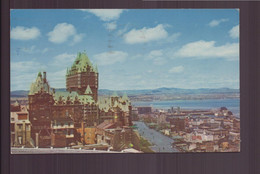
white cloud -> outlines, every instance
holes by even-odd
[[[178,33],[174,33],[165,39],[165,42],[170,43],[177,41],[177,40],[181,34],[179,31]]]
[[[42,53],[46,53],[49,49],[48,48],[44,48],[42,51]]]
[[[51,87],[54,88],[62,88],[66,87],[66,76],[65,78],[66,73],[66,69],[61,69],[63,70],[52,72],[47,72],[47,78]]]
[[[128,29],[129,27],[129,23],[125,25],[124,28],[123,28],[119,30],[118,29],[117,36],[121,37]]]
[[[11,90],[29,90],[31,84],[35,79],[37,75],[37,72],[45,70],[47,67],[44,65],[38,62],[32,61],[22,61],[18,62],[11,62],[11,81],[10,79],[11,85]]]
[[[14,72],[18,74],[21,72],[30,72],[35,71],[42,70],[46,68],[46,66],[41,64],[42,63],[31,61],[21,61],[19,62],[11,62],[11,68],[12,72]]]
[[[201,59],[206,58],[225,58],[229,60],[238,60],[239,56],[239,44],[237,43],[231,43],[233,44],[228,43],[224,45],[219,46],[215,46],[215,41],[209,41],[199,40],[201,41],[192,42],[185,45],[180,48],[173,56],[174,58],[177,57],[192,57]]]
[[[21,48],[21,51],[25,53],[31,54],[35,52],[35,47],[36,49],[35,45],[30,46],[32,47],[25,47]]]
[[[164,58],[165,56],[163,50],[152,50],[147,56],[147,58],[153,61],[153,64],[158,65],[162,65],[166,63],[166,59]]]
[[[229,33],[230,37],[235,38],[233,39],[238,38],[239,38],[239,25],[235,26],[229,31]]]
[[[116,22],[109,22],[111,23],[106,23],[104,24],[105,28],[109,31],[112,31],[116,29],[117,27],[117,26]]]
[[[96,61],[98,65],[102,66],[103,65],[111,65],[116,63],[125,61],[128,55],[128,53],[120,51],[112,51],[110,52],[105,52],[98,54],[94,55],[93,57]]]
[[[99,20],[105,21],[109,21],[116,20],[120,17],[121,13],[125,10],[121,9],[80,9],[81,11],[85,11],[93,14],[99,18],[101,19]]]
[[[37,28],[36,27],[28,28],[22,26],[18,26],[16,27],[11,29],[11,39],[20,40],[30,40],[35,39],[41,35],[40,30]]]
[[[208,25],[211,27],[215,27],[219,25],[221,23],[229,21],[229,19],[220,19],[218,20],[212,20]]]
[[[45,53],[50,49],[46,48],[42,49],[44,50],[37,49],[35,45],[30,46],[32,47],[24,47],[18,48],[19,50],[23,52],[28,54],[41,53]]]
[[[78,34],[74,35],[73,40],[71,43],[71,45],[73,45],[79,42],[81,42],[85,35],[86,34],[80,33],[82,34]]]
[[[59,66],[57,67],[61,66],[65,68],[70,65],[72,64],[76,57],[76,55],[74,54],[63,53],[61,54],[60,54],[54,57],[51,63],[51,65],[55,66]]]
[[[153,50],[148,54],[148,58],[149,56],[150,58],[162,56],[163,54],[162,50]]]
[[[137,30],[138,29],[133,29],[124,35],[124,41],[129,44],[144,43],[148,42],[153,41],[159,40],[167,38],[168,34],[169,33],[165,30],[164,25],[160,24],[153,28],[147,28],[145,27],[141,29]]]
[[[49,41],[55,43],[62,43],[66,42],[71,36],[73,38],[71,42],[71,44],[74,44],[81,41],[84,36],[84,34],[77,34],[77,32],[75,28],[72,24],[64,23],[60,23],[56,25],[52,31],[47,34],[48,38],[49,36]]]
[[[182,66],[175,66],[177,67],[172,67],[169,71],[169,73],[180,73],[184,71],[184,67]]]
[[[153,64],[158,65],[163,65],[167,62],[165,58],[161,57],[157,57],[153,58]]]

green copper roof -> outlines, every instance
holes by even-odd
[[[77,55],[77,56],[73,64],[70,69],[69,71],[68,69],[67,75],[77,73],[83,72],[87,72],[88,67],[89,69],[89,70],[94,72],[97,73],[97,67],[94,67],[91,62],[86,53],[84,51],[83,53],[79,52]]]
[[[64,103],[68,100],[72,102],[75,102],[77,100],[82,104],[94,104],[95,102],[92,96],[88,95],[80,95],[76,92],[75,91],[71,92],[66,92],[68,91],[62,92],[63,91],[59,91],[55,92],[53,96],[56,104],[57,103],[60,101],[64,102]]]
[[[50,93],[50,87],[48,83],[49,82],[43,81],[42,77],[41,72],[39,72],[35,82],[31,84],[30,91],[29,90],[29,95],[33,95],[41,91],[48,93]]]
[[[124,101],[129,100],[129,99],[126,93],[124,93],[122,98]]]
[[[15,101],[14,106],[19,106],[20,105],[16,99],[16,103]]]
[[[111,97],[118,97],[117,93],[115,92],[117,91],[114,91]]]
[[[93,94],[92,93],[92,91],[89,85],[88,85],[84,93],[84,94],[89,95]]]
[[[103,96],[101,98],[100,96],[98,100],[99,108],[99,109],[105,112],[108,112],[109,110],[113,111],[115,107],[119,107],[122,111],[127,112],[129,112],[129,106],[131,105],[130,101],[127,101],[119,100],[122,99],[121,96],[118,101],[115,101],[113,106],[113,103],[112,105],[111,97],[107,97]]]
[[[114,104],[113,108],[114,107],[118,107],[118,105],[119,105],[117,101],[115,101]]]

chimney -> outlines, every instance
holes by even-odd
[[[43,81],[46,82],[47,81],[46,78],[46,72],[43,72]]]

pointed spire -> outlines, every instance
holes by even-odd
[[[130,100],[129,99],[126,93],[124,93],[122,99],[126,101],[126,100]]]
[[[80,55],[81,60],[87,61],[85,62],[91,66],[92,65],[86,53],[87,52],[85,52],[81,53],[81,57]]]
[[[14,106],[19,106],[20,105],[17,99],[16,102],[15,101]]]
[[[113,107],[117,107],[118,106],[118,102],[116,101],[115,100],[114,105]]]
[[[118,97],[117,93],[115,92],[117,91],[114,91],[111,97]]]
[[[42,77],[42,75],[40,71],[38,74],[38,78],[39,76]]]
[[[86,89],[84,94],[87,95],[92,95],[92,91],[89,85],[88,85]]]

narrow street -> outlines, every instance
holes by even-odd
[[[140,135],[146,139],[152,144],[151,149],[156,152],[178,152],[178,150],[174,148],[173,149],[171,145],[175,141],[170,138],[153,129],[151,129],[148,127],[142,122],[134,121],[136,122],[132,122],[137,126],[137,129]]]

